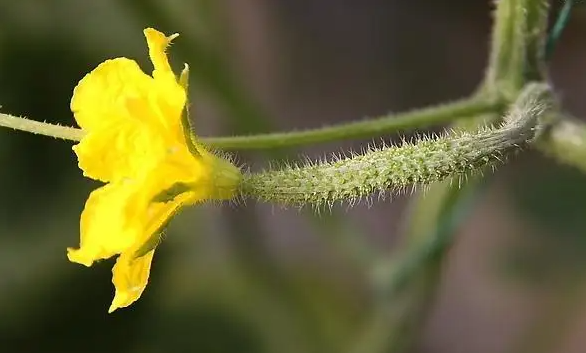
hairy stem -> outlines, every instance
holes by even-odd
[[[24,131],[32,133],[66,140],[79,141],[83,135],[83,133],[81,129],[41,122],[11,115],[0,113],[0,126],[11,128],[17,130]]]
[[[525,12],[526,21],[525,38],[525,67],[523,72],[524,78],[524,82],[531,81],[546,81],[547,70],[546,69],[546,54],[552,54],[546,52],[546,43],[556,42],[558,38],[555,33],[551,33],[554,38],[548,38],[547,32],[548,26],[548,17],[550,6],[548,0],[526,0],[522,5]],[[560,33],[565,23],[562,16],[562,22],[557,29]]]
[[[524,61],[525,25],[526,19],[523,13],[521,1],[509,0],[499,0],[497,4],[494,16],[495,18],[495,23],[493,27],[491,48],[487,72],[485,78],[485,85],[488,85],[490,90],[496,90],[504,88],[511,90],[514,94],[515,88],[520,87],[522,83]],[[490,92],[498,94],[506,94],[510,92]],[[505,82],[507,87],[502,87]]]
[[[203,138],[203,142],[214,147],[224,149],[255,149],[283,147],[316,143],[355,138],[371,137],[406,129],[421,127],[428,127],[434,124],[440,124],[462,118],[474,116],[499,109],[503,104],[498,102],[475,99],[464,99],[459,101],[397,114],[392,114],[370,119],[321,128],[301,131],[270,133],[257,135],[213,138]]]
[[[505,123],[497,128],[483,128],[473,133],[461,131],[434,139],[423,138],[414,144],[407,143],[399,147],[391,147],[371,150],[362,155],[302,167],[296,166],[254,174],[248,174],[244,176],[241,187],[242,195],[252,196],[264,201],[274,202],[286,205],[330,205],[337,201],[346,200],[353,201],[369,196],[375,192],[398,191],[410,186],[419,185],[426,185],[454,176],[460,176],[488,165],[502,161],[508,152],[531,140],[535,137],[539,119],[550,107],[548,86],[544,84],[530,84],[520,96],[505,119]]]
[[[410,128],[427,127],[433,124],[439,124],[465,117],[470,117],[499,109],[503,104],[499,102],[475,99],[465,99],[460,101],[403,113],[387,115],[370,120],[359,121],[316,129],[294,132],[283,132],[244,136],[209,138],[200,138],[201,142],[214,148],[225,149],[265,149],[279,147],[285,147],[353,138],[368,137]],[[51,124],[0,113],[0,126],[8,127],[14,129],[67,140],[78,141],[83,137],[84,133],[81,129]]]
[[[498,0],[495,16],[496,21],[493,29],[489,63],[484,85],[489,92],[497,96],[515,97],[525,82],[545,80],[545,45],[549,7],[549,0]]]

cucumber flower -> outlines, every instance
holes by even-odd
[[[73,148],[78,158],[78,164],[84,176],[106,183],[89,195],[80,219],[80,245],[78,249],[67,248],[69,261],[90,266],[96,261],[119,255],[112,270],[115,295],[108,312],[130,305],[140,297],[146,286],[154,253],[162,231],[171,218],[184,206],[208,200],[231,199],[236,192],[241,176],[240,170],[228,161],[208,151],[192,135],[187,114],[187,64],[178,80],[172,70],[165,51],[177,34],[168,37],[152,28],[146,28],[144,32],[154,70],[151,77],[144,73],[135,61],[125,58],[106,60],[82,79],[74,90],[70,108],[84,133],[83,139]]]

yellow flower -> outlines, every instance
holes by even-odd
[[[186,104],[187,64],[178,81],[170,66],[165,51],[177,34],[167,37],[154,29],[148,28],[143,31],[148,45],[150,58],[154,66],[152,77],[142,72],[135,61],[125,58],[108,59],[83,78],[75,88],[71,102],[71,109],[78,124],[85,133],[80,143],[73,147],[84,176],[107,183],[90,194],[80,219],[80,249],[67,248],[69,261],[89,266],[95,261],[120,254],[112,270],[115,293],[109,312],[129,305],[140,297],[147,283],[152,259],[161,231],[170,219],[182,206],[210,199],[227,199],[234,195],[241,176],[239,169],[226,160],[209,152],[193,138],[188,123]]]

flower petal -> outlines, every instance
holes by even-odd
[[[117,260],[112,270],[113,274],[112,282],[115,287],[115,295],[108,312],[111,313],[115,310],[130,305],[140,297],[146,286],[148,281],[154,250],[152,250],[141,257],[133,259],[129,254],[122,254]]]
[[[183,139],[183,129],[181,121],[186,102],[186,88],[179,83],[170,65],[166,54],[166,50],[171,43],[171,41],[180,34],[174,34],[167,37],[162,33],[152,28],[146,28],[144,32],[149,50],[149,56],[154,67],[152,74],[159,90],[158,99],[155,106],[159,109],[159,114],[163,117],[162,121],[168,131],[172,132],[175,139]]]
[[[71,104],[71,108],[78,123],[87,134],[74,149],[78,157],[79,165],[85,176],[106,182],[120,180],[137,174],[145,168],[149,169],[159,155],[164,152],[161,141],[164,137],[159,133],[164,127],[159,109],[152,109],[153,104],[156,104],[158,90],[153,79],[142,72],[134,61],[122,58],[105,61],[83,78],[75,89]]]
[[[137,128],[131,124],[121,124],[106,126],[83,137],[80,143],[72,147],[78,158],[78,167],[83,170],[84,176],[105,182],[117,182],[145,174],[145,171],[153,169],[167,152],[163,137],[156,134],[152,128],[145,127]]]
[[[87,266],[91,266],[94,261],[111,257],[128,249],[136,242],[140,229],[133,225],[133,215],[129,213],[128,202],[137,192],[136,186],[129,183],[109,184],[93,191],[90,195],[81,216],[80,227],[80,249],[68,248],[68,260]]]
[[[145,227],[140,235],[136,240],[134,244],[119,256],[113,269],[113,275],[112,282],[115,287],[115,296],[109,310],[110,313],[118,308],[126,307],[138,299],[141,295],[147,285],[151,263],[155,248],[158,244],[163,229],[182,206],[187,196],[180,195],[175,200],[165,203],[149,203],[147,211],[141,214],[144,218],[142,223]]]
[[[166,80],[170,79],[175,80],[175,76],[168,61],[166,50],[173,39],[180,35],[176,33],[168,37],[162,33],[152,28],[147,28],[143,31],[146,38],[149,49],[149,56],[154,66],[153,77],[157,80],[161,79]]]
[[[127,252],[132,253],[132,257],[141,257],[146,253],[156,248],[160,243],[164,231],[173,217],[179,212],[182,207],[191,196],[189,193],[181,193],[176,195],[172,201],[164,202],[150,202],[146,213],[149,218],[149,225],[148,229],[132,249]]]
[[[154,86],[153,79],[142,71],[135,61],[125,58],[116,58],[102,63],[95,69],[86,75],[79,83],[74,90],[70,105],[72,111],[78,124],[84,131],[89,132],[104,126],[123,123],[130,123],[139,124],[145,117],[135,116],[129,111],[127,101],[134,99],[143,99]]]

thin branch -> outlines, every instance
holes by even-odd
[[[11,128],[13,129],[56,138],[73,141],[78,141],[83,137],[83,133],[81,129],[36,121],[21,117],[18,117],[6,114],[0,113],[0,126]]]
[[[210,138],[200,138],[201,142],[215,148],[224,149],[264,149],[307,144],[363,137],[368,137],[410,128],[425,127],[431,124],[438,124],[466,117],[471,117],[498,109],[503,104],[496,102],[473,99],[465,99],[460,101],[416,110],[408,112],[384,116],[370,120],[365,120],[316,129],[296,132],[284,132],[245,136]],[[0,113],[0,126],[8,127],[14,129],[67,140],[79,141],[85,133],[80,129],[52,124]]]
[[[454,102],[411,111],[403,113],[386,115],[381,117],[321,128],[302,131],[272,133],[246,136],[211,138],[203,138],[202,142],[214,147],[222,149],[257,149],[285,147],[318,143],[347,139],[371,137],[407,129],[411,129],[449,122],[462,118],[472,117],[500,109],[503,103],[470,98]]]
[[[545,52],[546,60],[549,60],[553,54],[556,45],[560,38],[563,31],[566,27],[569,21],[570,17],[574,4],[574,0],[565,0],[563,6],[549,35],[546,42]]]

